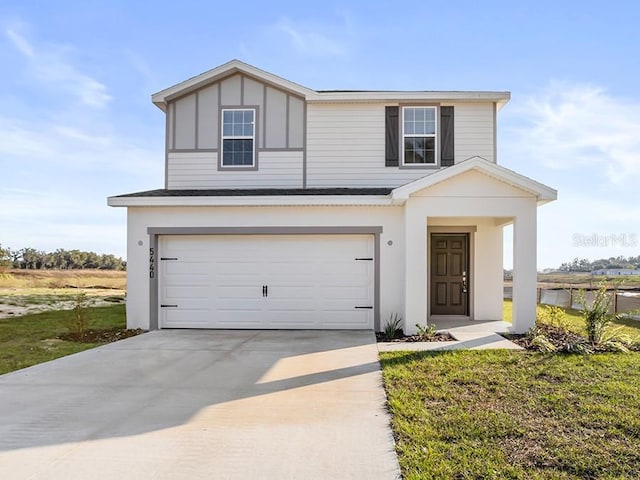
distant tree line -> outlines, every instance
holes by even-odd
[[[592,260],[575,258],[570,262],[562,263],[558,269],[558,271],[567,272],[590,272],[594,270],[609,269],[640,269],[640,255],[635,257],[627,257],[621,256],[604,259]]]
[[[81,251],[76,249],[72,250],[58,249],[53,252],[47,252],[38,250],[34,248],[24,248],[16,250],[0,245],[0,266],[7,268],[36,270],[45,269],[91,269],[114,270],[126,270],[126,261],[111,254],[98,254],[94,252],[89,252]]]

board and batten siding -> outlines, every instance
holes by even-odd
[[[307,183],[308,187],[351,186],[373,187],[378,186],[394,187],[405,184],[435,172],[435,168],[406,168],[385,166],[385,104],[309,104],[307,110]],[[455,132],[455,159],[457,163],[474,156],[479,156],[494,162],[494,126],[493,103],[484,104],[455,104],[454,128]]]
[[[304,147],[304,99],[285,91],[275,88],[244,75],[236,74],[181,97],[169,103],[167,111],[168,121],[167,133],[168,137],[168,151],[186,151],[215,150],[220,148],[220,124],[221,108],[254,108],[256,112],[256,140],[258,149],[274,149],[283,150],[300,149]]]
[[[258,170],[246,171],[218,171],[218,152],[169,152],[167,166],[167,189],[205,189],[228,188],[301,188],[303,179],[303,151],[263,151],[258,153]]]

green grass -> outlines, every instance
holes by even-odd
[[[51,311],[0,320],[0,374],[23,368],[94,347],[98,345],[94,343],[83,343],[58,340],[56,336],[69,332],[73,317],[74,311]],[[88,319],[87,328],[96,329],[125,328],[125,305],[115,305],[114,306],[87,308],[85,311]]]
[[[620,329],[619,333],[627,335],[634,341],[640,341],[640,321],[624,318],[612,322],[612,326]],[[571,331],[581,335],[586,336],[586,331],[584,319],[580,311],[565,308],[566,320],[566,328]],[[508,322],[512,321],[512,300],[504,300],[503,307],[503,319]],[[545,309],[545,305],[538,305],[537,309],[539,318],[541,312]]]
[[[384,380],[401,469],[405,479],[441,478],[446,479],[603,479],[640,478],[640,354],[552,355],[495,350],[489,351],[415,352],[380,353]]]

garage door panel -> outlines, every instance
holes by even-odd
[[[163,272],[169,275],[186,275],[193,276],[202,275],[207,276],[210,270],[208,262],[194,261],[188,261],[179,257],[172,257],[180,260],[161,260]]]
[[[338,321],[331,318],[331,311],[322,312],[329,317],[325,322],[326,328],[339,329],[362,329],[371,328],[369,325],[369,316],[364,312],[355,311],[350,313],[345,313],[343,317]]]
[[[227,312],[221,311],[215,318],[215,323],[211,326],[215,328],[240,329],[244,328],[248,329],[259,328],[265,328],[263,311],[237,311]]]
[[[205,309],[207,310],[189,309],[178,310],[172,309],[164,312],[163,327],[166,328],[209,328],[211,318],[209,308]]]
[[[326,301],[335,300],[347,300],[353,303],[353,301],[372,301],[370,294],[370,290],[368,286],[354,287],[335,286],[333,287],[323,287],[318,294]]]
[[[242,298],[240,303],[237,298],[226,298],[218,297],[213,303],[213,308],[218,311],[224,311],[228,312],[233,311],[261,311],[264,309],[264,305],[261,299],[252,298],[250,297]]]
[[[350,328],[369,329],[373,327],[373,310],[355,310],[355,306],[373,306],[373,261],[356,261],[356,258],[371,258],[373,250],[373,237],[369,235],[274,235],[268,236],[246,235],[226,235],[222,236],[192,236],[160,237],[159,251],[162,256],[178,259],[165,262],[160,275],[160,303],[170,300],[180,306],[169,312],[161,311],[160,327],[209,328]],[[268,287],[267,295],[263,297],[263,285]]]
[[[246,261],[246,254],[244,259],[236,261],[230,261],[228,258],[223,261],[212,261],[210,267],[210,271],[214,272],[217,276],[225,278],[239,276],[243,276],[249,278],[255,278],[256,272],[264,270],[263,262],[255,260],[253,261]]]
[[[167,286],[164,290],[165,298],[170,298],[174,299],[179,298],[189,299],[196,298],[207,298],[209,289],[205,286],[185,285],[179,286]]]
[[[247,285],[235,280],[230,281],[230,285],[216,285],[214,294],[219,298],[254,299],[262,298],[262,286],[257,284]]]

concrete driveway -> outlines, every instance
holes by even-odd
[[[12,373],[0,377],[0,479],[214,479],[237,478],[276,479],[395,479],[399,474],[381,380],[374,335],[368,332],[263,331],[157,331]]]

